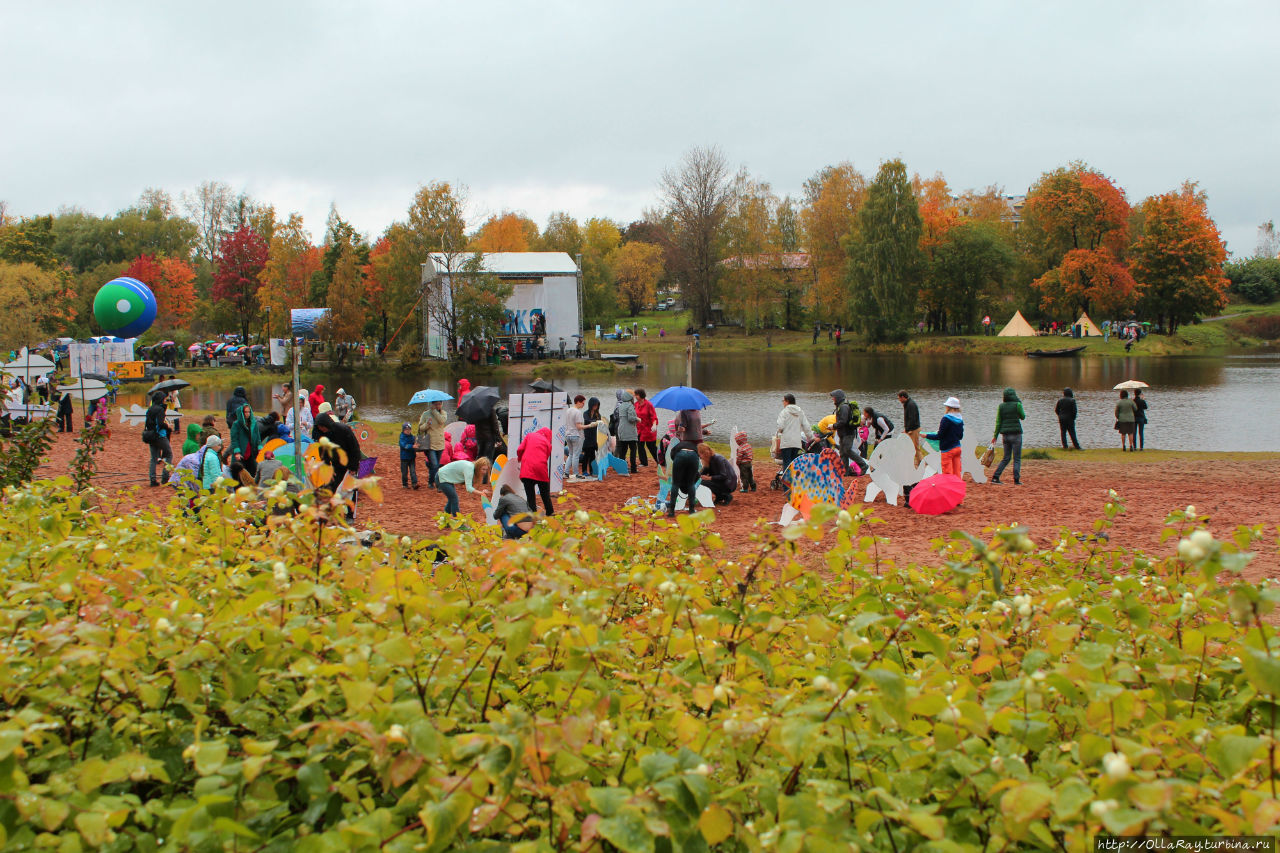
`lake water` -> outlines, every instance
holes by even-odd
[[[903,414],[895,392],[907,388],[918,402],[925,430],[936,428],[947,395],[961,398],[967,426],[989,436],[1003,387],[1016,388],[1027,410],[1026,443],[1031,446],[1054,446],[1060,442],[1054,406],[1064,387],[1073,387],[1079,404],[1078,434],[1085,447],[1119,447],[1119,436],[1113,429],[1114,385],[1132,377],[1149,383],[1148,447],[1185,450],[1280,450],[1280,354],[1216,358],[1036,359],[1014,356],[833,355],[827,354],[790,353],[701,354],[694,360],[693,381],[714,403],[704,417],[716,419],[712,438],[724,442],[732,425],[746,429],[754,445],[765,444],[773,434],[783,392],[791,391],[813,422],[832,411],[827,392],[841,387],[864,407],[869,404],[884,412],[900,427]],[[395,422],[416,419],[422,408],[405,405],[413,392],[427,386],[453,393],[453,380],[391,376],[326,383],[329,400],[340,383],[356,398],[362,419]],[[640,370],[555,380],[569,392],[599,397],[606,413],[612,410],[615,391],[621,387],[643,386],[650,394],[684,380],[683,354],[646,354]],[[228,392],[185,391],[184,404],[190,407],[223,409]],[[258,410],[270,406],[271,389],[251,388],[251,401]],[[503,394],[528,391],[525,379],[503,381]],[[663,423],[672,414],[658,411]]]

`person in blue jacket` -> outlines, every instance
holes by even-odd
[[[416,469],[416,437],[411,423],[405,421],[402,426],[402,431],[399,437],[399,453],[402,484],[403,488],[409,488],[411,480],[413,489],[419,489],[418,477]]]
[[[960,446],[964,431],[960,400],[952,395],[944,403],[945,413],[936,432],[925,434],[926,439],[938,441],[941,454],[941,465],[942,473],[963,477],[963,467]]]

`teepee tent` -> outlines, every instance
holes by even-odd
[[[1017,337],[1036,336],[1037,332],[1026,320],[1018,310],[1008,323],[999,331],[998,336],[1013,336]]]
[[[1099,327],[1088,317],[1087,312],[1083,312],[1077,321],[1076,325],[1080,326],[1082,336],[1094,336],[1101,337],[1103,334]]]

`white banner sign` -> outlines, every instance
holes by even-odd
[[[272,338],[270,341],[270,361],[272,365],[279,366],[283,366],[287,364],[287,352],[286,339],[280,338]]]
[[[68,353],[71,376],[78,377],[86,373],[93,373],[105,376],[109,369],[108,364],[112,362],[125,362],[134,360],[133,340],[115,343],[68,343]]]
[[[508,458],[514,460],[520,443],[529,433],[542,428],[550,428],[552,435],[550,463],[550,490],[557,494],[563,491],[566,424],[566,395],[562,392],[549,393],[513,394],[509,396],[508,445]]]

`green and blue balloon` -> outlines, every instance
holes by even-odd
[[[150,328],[157,315],[157,304],[155,296],[148,286],[140,280],[129,277],[120,277],[108,282],[99,289],[93,303],[94,318],[105,333],[124,338],[137,337]]]

